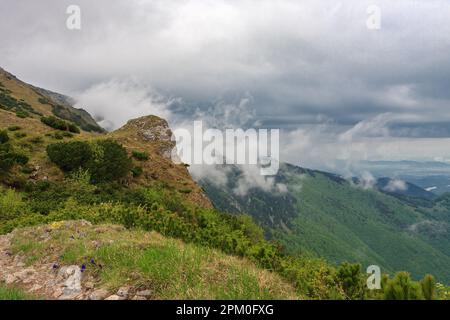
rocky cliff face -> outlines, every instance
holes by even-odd
[[[146,147],[150,148],[159,155],[167,159],[171,159],[171,153],[176,144],[172,139],[172,132],[169,127],[167,121],[156,116],[150,115],[131,120],[124,126],[115,132],[112,136],[126,136],[128,140],[133,140],[138,143],[143,143]]]
[[[205,195],[202,189],[194,182],[187,169],[183,164],[174,164],[171,159],[171,153],[176,144],[172,139],[172,132],[169,127],[167,121],[155,116],[145,116],[140,118],[131,120],[123,127],[109,134],[110,137],[119,142],[131,153],[134,151],[144,152],[150,156],[148,160],[140,162],[139,165],[142,166],[144,173],[139,179],[133,179],[132,185],[151,185],[155,183],[162,183],[171,189],[177,190],[188,200],[203,207],[212,208],[211,202]]]

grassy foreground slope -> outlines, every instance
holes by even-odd
[[[12,254],[20,256],[28,268],[39,265],[74,265],[83,266],[82,291],[80,295],[86,298],[94,291],[102,288],[111,294],[118,291],[122,286],[127,286],[129,297],[140,291],[148,291],[147,299],[294,299],[298,298],[294,288],[279,276],[271,272],[257,268],[254,264],[247,260],[229,256],[217,250],[201,247],[165,237],[158,233],[135,230],[126,230],[123,226],[102,224],[93,226],[86,222],[68,221],[62,221],[40,226],[16,230],[10,240]],[[42,288],[40,293],[49,292],[51,288]],[[35,284],[31,283],[22,288],[30,288]],[[12,297],[16,291],[10,290],[9,293]]]

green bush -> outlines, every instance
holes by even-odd
[[[29,140],[30,143],[35,144],[42,144],[44,142],[43,138],[39,136],[34,136],[36,137],[33,137],[30,139]]]
[[[80,133],[80,129],[74,124],[72,123],[68,123],[68,131],[70,132],[79,134]]]
[[[41,97],[43,98],[39,98],[38,100],[41,104],[48,105],[50,104],[49,100],[45,98]]]
[[[26,165],[27,164],[29,160],[28,156],[24,155],[25,154],[16,153],[12,153],[12,156],[14,160],[14,163],[22,165]]]
[[[30,174],[34,171],[33,168],[32,168],[28,166],[24,166],[21,168],[21,172],[25,174]]]
[[[80,168],[85,168],[88,163],[90,163],[93,158],[93,153],[89,144],[89,143],[82,141],[73,141],[61,143],[51,144],[47,146],[47,153],[51,161],[56,164],[59,168],[65,172],[70,172]]]
[[[425,300],[434,300],[436,296],[436,283],[435,279],[432,275],[428,274],[424,278],[421,282],[421,287],[423,296]]]
[[[41,117],[41,122],[55,129],[66,131],[68,130],[67,122],[64,121],[53,116],[48,116],[50,117]]]
[[[13,167],[14,163],[14,159],[11,155],[11,151],[12,147],[9,143],[3,143],[1,144],[0,145],[0,175],[6,173]]]
[[[19,126],[12,126],[8,127],[8,130],[11,131],[17,131],[21,129],[21,127]]]
[[[55,163],[61,170],[68,173],[81,168],[89,171],[91,175],[91,181],[95,183],[106,182],[110,182],[124,177],[129,173],[132,168],[131,160],[128,156],[126,150],[119,144],[113,140],[112,139],[102,140],[92,143],[81,141],[63,142],[49,145],[47,148],[47,153],[51,161]]]
[[[0,176],[3,175],[7,174],[12,167],[14,166],[14,162],[12,158],[10,157],[6,157],[4,154],[0,153]]]
[[[17,110],[16,112],[16,116],[20,118],[25,118],[30,117],[30,114],[28,112],[21,110]]]
[[[422,300],[423,298],[422,290],[420,285],[412,280],[408,272],[398,272],[393,279],[388,279],[384,291],[384,300]]]
[[[9,141],[9,137],[7,132],[5,131],[0,131],[0,144],[1,144],[5,143]]]
[[[134,167],[131,170],[133,177],[137,177],[142,175],[143,171],[143,168],[138,166]]]
[[[125,149],[118,143],[111,139],[101,140],[95,143],[94,148],[94,153],[95,155],[88,168],[92,175],[92,181],[97,183],[100,182],[107,182],[117,180],[126,176],[130,171],[132,167],[131,159],[129,158]]]
[[[8,135],[3,131],[5,135],[0,134],[1,140],[6,142],[0,144],[0,174],[7,174],[12,167],[16,164],[24,165],[28,163],[29,159],[26,155],[20,153],[14,152],[14,151],[10,143],[7,142],[9,139]]]
[[[30,212],[28,205],[23,201],[22,196],[18,193],[11,189],[6,189],[0,188],[0,222],[9,220],[14,219],[26,214]]]
[[[145,161],[149,159],[149,155],[145,152],[133,151],[132,153],[132,157],[136,159],[137,160],[141,161]]]
[[[69,131],[73,133],[80,133],[80,130],[75,124],[67,122],[63,120],[53,116],[48,116],[50,117],[41,117],[41,122],[52,128],[63,131]]]
[[[27,136],[26,133],[20,132],[16,132],[14,135],[15,137],[19,139]]]
[[[64,136],[58,132],[56,132],[52,137],[57,140],[63,140],[64,138]]]
[[[342,288],[347,299],[354,300],[360,300],[364,298],[365,288],[365,283],[364,278],[361,271],[361,266],[358,264],[351,264],[347,262],[342,263],[337,271],[336,277],[336,281]]]

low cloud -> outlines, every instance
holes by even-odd
[[[171,113],[168,108],[169,101],[153,91],[152,89],[144,86],[137,81],[130,79],[124,80],[113,80],[95,85],[77,95],[77,103],[74,107],[83,108],[92,114],[94,118],[98,120],[99,124],[107,130],[112,130],[117,129],[125,124],[130,119],[152,114],[167,119],[171,119]]]
[[[259,189],[265,192],[272,192],[280,194],[286,193],[288,191],[286,185],[281,183],[277,183],[274,177],[270,177],[261,175],[259,167],[255,166],[240,166],[242,169],[242,173],[237,181],[237,185],[233,191],[237,195],[241,196],[245,196],[252,189]]]
[[[393,179],[389,181],[389,182],[384,188],[385,191],[392,192],[406,191],[408,188],[406,182],[398,179]]]
[[[196,181],[205,180],[213,184],[218,187],[232,187],[232,192],[238,196],[246,196],[249,191],[257,189],[264,192],[269,192],[273,194],[284,194],[288,192],[287,186],[283,183],[277,182],[275,177],[261,175],[259,166],[252,165],[235,165],[231,166],[223,165],[192,165],[189,170]]]

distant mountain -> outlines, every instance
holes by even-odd
[[[421,198],[428,200],[435,200],[438,196],[433,193],[413,184],[403,180],[387,178],[388,177],[384,177],[377,179],[375,186],[381,191],[391,195]]]
[[[399,179],[393,179],[384,177],[376,180],[374,187],[378,189],[379,191],[389,195],[391,195],[415,207],[420,206],[425,207],[429,207],[433,205],[433,200],[439,197],[432,192],[424,189],[416,185],[406,181]]]
[[[347,169],[352,172],[361,172],[366,171],[371,173],[374,177],[379,178],[387,177],[399,179],[412,183],[437,195],[440,195],[447,192],[450,192],[450,163],[434,161],[421,162],[415,161],[362,161]],[[337,167],[346,167],[345,165]]]
[[[444,206],[425,190],[409,183],[403,185],[395,184],[392,179],[380,179],[373,188],[367,190],[353,181],[348,181],[336,174],[306,169],[286,164],[281,166],[279,173],[275,178],[275,183],[284,184],[288,191],[282,192],[276,190],[266,191],[256,188],[250,189],[246,195],[240,195],[235,192],[244,173],[237,167],[228,171],[227,186],[217,186],[214,180],[205,178],[199,181],[215,206],[222,210],[235,214],[246,212],[253,216],[265,229],[269,237],[279,240],[292,253],[310,253],[337,263],[347,260],[361,262],[365,265],[378,264],[386,271],[409,270],[417,279],[427,273],[434,273],[441,280],[450,281],[450,251],[449,226],[450,206]],[[423,207],[419,201],[424,201]]]

